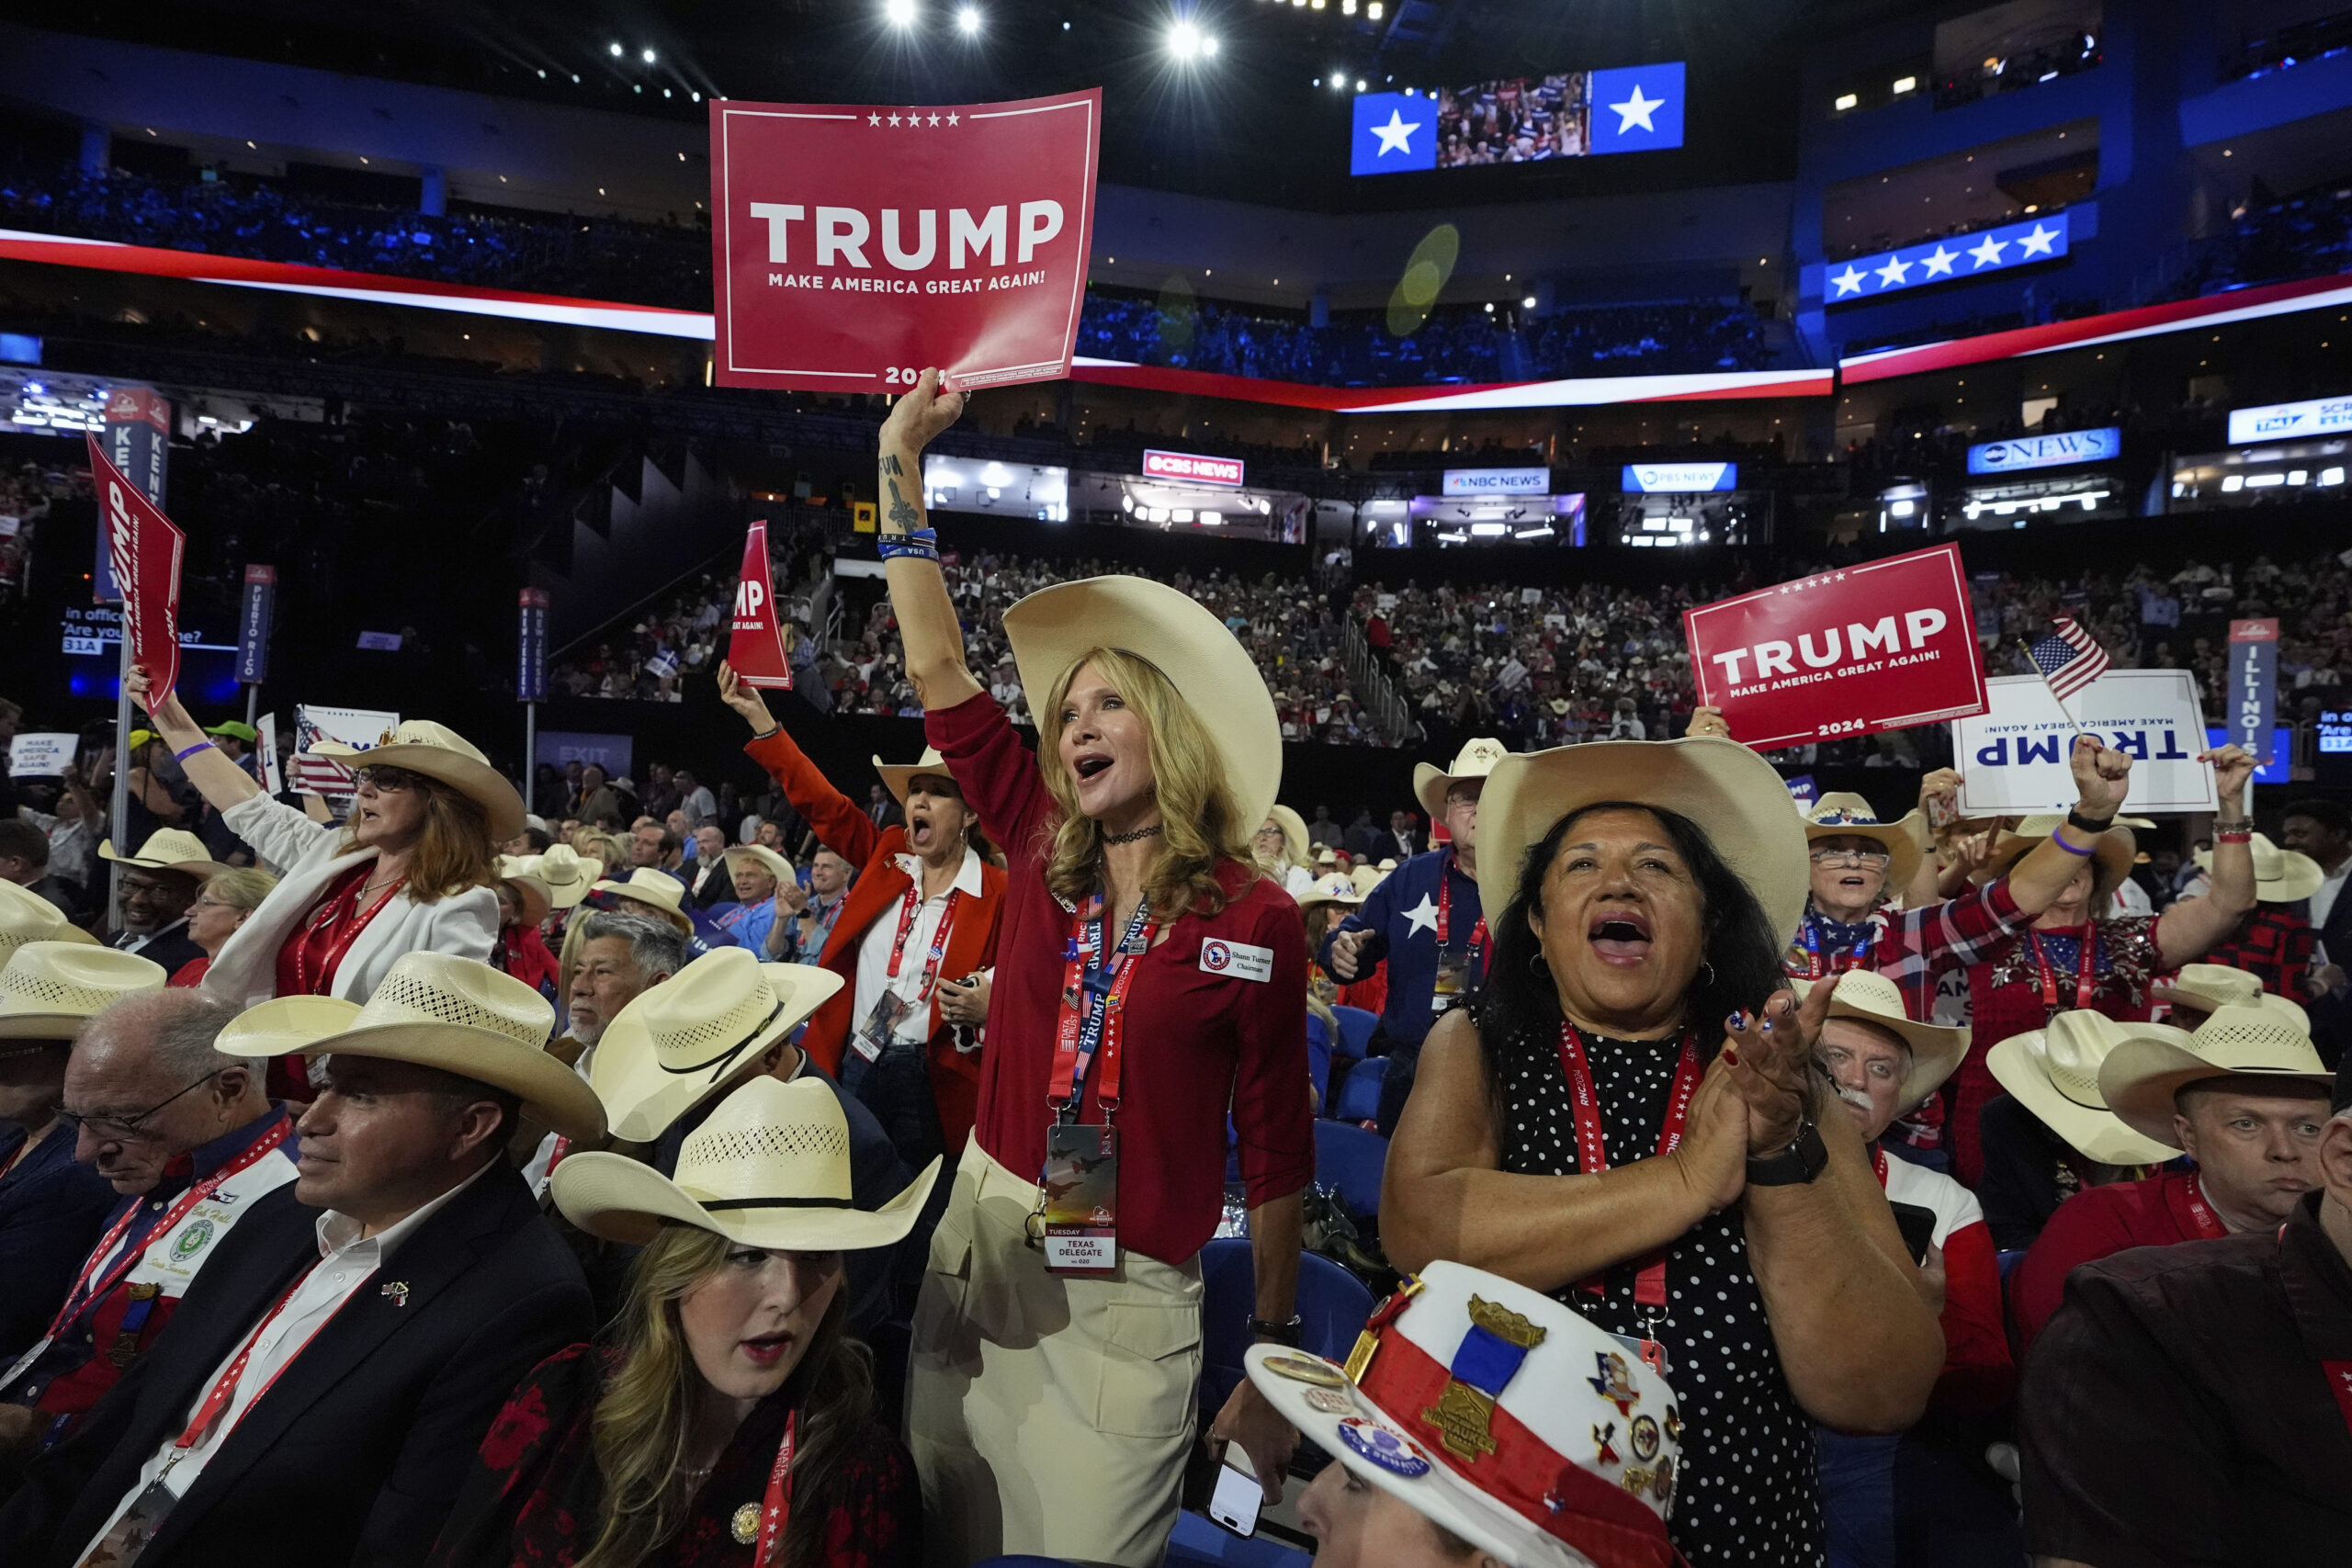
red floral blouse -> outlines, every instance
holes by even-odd
[[[593,1416],[616,1358],[582,1343],[558,1352],[536,1367],[509,1398],[481,1444],[475,1465],[429,1558],[430,1568],[569,1568],[592,1549],[600,1529],[603,1481],[593,1452]],[[921,1495],[911,1459],[897,1438],[876,1424],[854,1445],[820,1495],[795,1495],[782,1568],[915,1568],[921,1559]],[[800,1398],[804,1380],[797,1376],[748,1416],[694,1501],[684,1528],[640,1568],[755,1568],[752,1545],[736,1540],[731,1522],[741,1505],[761,1503],[786,1418]]]

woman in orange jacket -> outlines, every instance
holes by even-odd
[[[977,1105],[982,1032],[1006,875],[978,849],[978,819],[935,752],[914,765],[876,765],[905,813],[906,826],[876,827],[862,807],[836,788],[775,721],[760,694],[722,663],[719,694],[752,728],[746,753],[767,771],[823,845],[859,869],[816,963],[842,976],[844,987],[811,1017],[802,1044],[812,1058],[871,1109],[911,1169],[963,1149]]]

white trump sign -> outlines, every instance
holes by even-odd
[[[2194,679],[2188,671],[2169,670],[2109,670],[2068,700],[2080,731],[2039,676],[1996,677],[1986,681],[1987,712],[1952,722],[1954,765],[1962,774],[1959,810],[1968,817],[2064,812],[2078,798],[2069,762],[2074,735],[2085,732],[2134,759],[2123,811],[2135,815],[2214,811],[2218,804],[2212,770],[2198,760],[2206,749],[2206,727]]]

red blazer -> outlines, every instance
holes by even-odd
[[[782,729],[747,744],[746,753],[767,771],[823,845],[860,869],[818,962],[843,977],[844,987],[810,1018],[802,1046],[826,1073],[838,1075],[854,1017],[857,952],[867,930],[876,919],[893,919],[911,881],[895,863],[894,856],[909,852],[903,827],[878,828],[858,805],[834,787]],[[980,1053],[959,1053],[933,998],[927,1053],[932,1084],[950,1163],[959,1156],[972,1127],[978,1092]],[[992,966],[1006,883],[1005,872],[983,860],[978,908],[959,907],[939,973],[944,981]]]

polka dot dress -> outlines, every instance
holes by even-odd
[[[1674,1544],[1694,1568],[1815,1568],[1825,1561],[1812,1429],[1786,1384],[1757,1283],[1747,1265],[1743,1217],[1736,1207],[1703,1221],[1673,1244],[1668,1258],[1668,1315],[1656,1328],[1685,1423],[1682,1470],[1668,1520]],[[1584,1043],[1601,1111],[1604,1146],[1612,1168],[1656,1156],[1678,1060],[1679,1041],[1633,1042],[1587,1036]],[[1503,1130],[1503,1169],[1522,1174],[1575,1174],[1579,1168],[1572,1106],[1555,1050],[1521,1043],[1510,1052],[1503,1077],[1509,1122]],[[1624,1265],[1609,1271],[1601,1295],[1570,1286],[1553,1294],[1609,1332],[1640,1337],[1645,1313],[1634,1301],[1635,1269]]]

